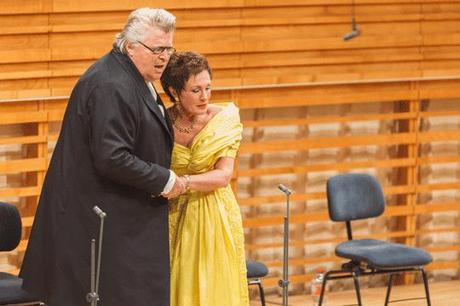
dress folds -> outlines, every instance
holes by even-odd
[[[244,235],[239,207],[230,185],[210,192],[203,192],[189,191],[180,197],[170,205],[169,217],[171,260],[171,306],[248,306],[248,295],[244,247]],[[194,138],[190,148],[178,144],[174,145],[172,160],[172,170],[178,175],[203,173],[213,169],[215,163],[221,157],[235,157],[241,141],[242,133],[242,125],[240,121],[238,108],[233,103],[212,104],[222,108]]]

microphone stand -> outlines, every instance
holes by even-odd
[[[289,280],[288,269],[289,247],[289,210],[290,212],[289,205],[289,197],[292,193],[292,191],[280,183],[278,187],[286,196],[286,213],[284,217],[283,253],[283,277],[278,283],[283,290],[282,306],[288,306],[288,292]]]
[[[99,290],[99,281],[101,261],[101,254],[102,248],[103,234],[104,220],[107,214],[101,210],[98,206],[93,206],[93,212],[98,215],[100,219],[99,238],[98,250],[97,263],[97,271],[96,268],[96,243],[95,239],[91,239],[91,292],[86,295],[86,301],[92,305],[90,306],[97,306],[99,299],[98,288]]]

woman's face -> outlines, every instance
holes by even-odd
[[[183,90],[181,92],[179,98],[180,103],[185,112],[189,115],[198,115],[203,114],[207,112],[208,106],[211,96],[211,80],[208,70],[203,71],[190,77],[186,83]]]

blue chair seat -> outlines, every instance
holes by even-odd
[[[25,291],[21,288],[22,284],[22,279],[8,273],[0,272],[0,305],[8,305],[16,303],[20,303],[33,302],[37,300],[32,297]]]
[[[363,239],[359,240],[351,240],[340,243],[336,248],[336,253],[338,256],[350,259],[356,262],[364,262],[375,268],[388,270],[406,267],[411,267],[424,266],[432,261],[431,255],[425,251],[421,249],[400,244],[371,239]]]

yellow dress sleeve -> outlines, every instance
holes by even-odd
[[[228,104],[222,111],[218,113],[204,132],[194,144],[192,147],[193,160],[192,165],[202,165],[194,169],[198,172],[206,171],[212,168],[219,158],[224,157],[231,157],[235,158],[241,142],[243,127],[240,121],[239,110],[234,104]]]

